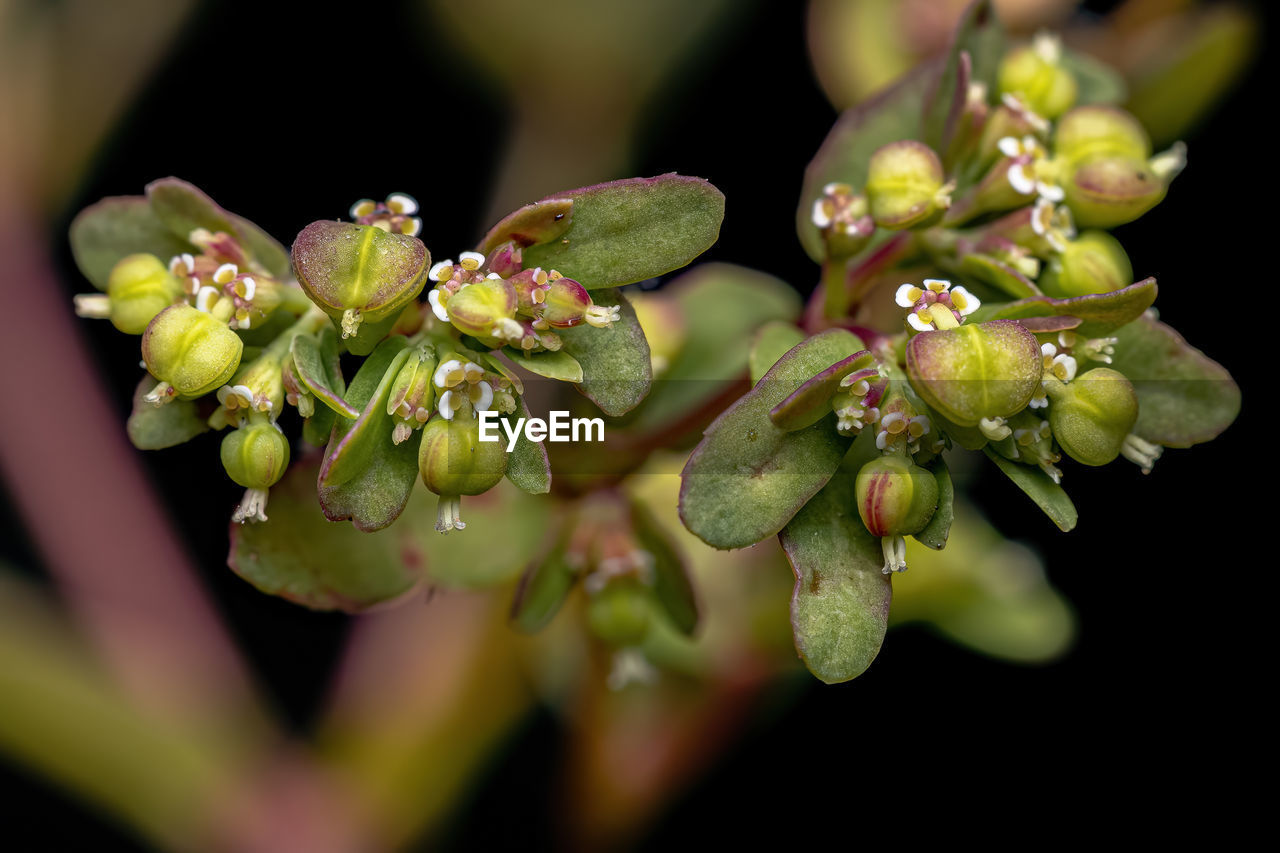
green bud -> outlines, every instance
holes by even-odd
[[[1010,52],[1001,63],[998,76],[999,94],[1013,94],[1035,113],[1047,119],[1055,119],[1072,107],[1079,92],[1075,78],[1061,63],[1061,46],[1055,36],[1037,36],[1033,44]]]
[[[214,391],[229,381],[239,365],[243,349],[243,342],[225,323],[184,303],[179,303],[163,310],[151,321],[142,335],[141,348],[143,360],[153,376],[172,387],[174,393],[181,397],[195,397]]]
[[[878,457],[863,465],[856,478],[855,489],[859,515],[870,533],[879,537],[901,536],[916,533],[925,527],[937,508],[939,494],[936,481],[933,475],[904,456],[892,454]]]
[[[944,184],[945,175],[938,155],[928,146],[913,140],[903,140],[880,147],[871,157],[865,190],[869,200],[871,215],[877,225],[894,230],[909,228],[925,224],[937,218],[950,204],[951,184]]]
[[[1008,417],[1024,408],[1040,385],[1042,369],[1042,354],[1035,336],[1015,320],[997,320],[979,324],[968,323],[957,328],[919,333],[909,341],[906,349],[907,371],[911,386],[929,405],[950,421],[961,426],[972,427],[984,420]]]
[[[1185,163],[1181,146],[1152,159],[1150,139],[1135,118],[1119,109],[1090,105],[1072,110],[1060,122],[1055,138],[1056,163],[1066,202],[1079,225],[1108,228],[1133,221],[1160,202],[1165,196],[1169,183]]]
[[[367,354],[394,324],[406,305],[416,299],[425,284],[430,264],[430,256],[424,244],[415,237],[401,233],[393,233],[374,226],[320,220],[309,225],[299,233],[291,250],[295,275],[309,298],[340,325],[343,338],[359,338],[355,346],[347,345],[355,354]],[[369,331],[361,332],[362,324],[368,324]]]
[[[587,606],[587,621],[592,632],[603,641],[611,645],[621,647],[639,645],[647,636],[651,621],[650,595],[648,589],[636,576],[623,576],[608,579],[601,588],[589,594]]]
[[[577,281],[562,276],[549,281],[539,318],[554,328],[570,328],[582,322],[586,312],[593,306],[593,300],[584,287]]]
[[[1092,466],[1104,465],[1117,458],[1138,417],[1138,399],[1132,384],[1123,374],[1110,368],[1099,367],[1088,371],[1067,384],[1053,380],[1046,387],[1050,400],[1049,419],[1054,435],[1064,452],[1080,463]]]
[[[222,441],[220,455],[223,466],[230,478],[236,483],[248,489],[265,490],[279,481],[288,466],[290,455],[288,442],[280,430],[272,423],[264,419],[257,419],[228,433]]]
[[[1119,241],[1106,232],[1098,230],[1090,230],[1069,242],[1063,251],[1048,262],[1037,283],[1043,293],[1056,297],[1071,297],[1110,292],[1127,286],[1133,282],[1133,273],[1130,261]]]
[[[127,334],[141,334],[154,317],[181,297],[183,291],[181,283],[156,256],[148,254],[134,254],[124,258],[113,267],[108,280],[107,292],[110,303],[110,320],[117,329]]]
[[[446,308],[451,324],[460,331],[478,338],[488,338],[503,330],[504,326],[513,322],[518,305],[516,289],[507,281],[502,279],[486,279],[464,286],[448,299]]]
[[[506,472],[507,455],[502,441],[484,442],[479,441],[479,419],[462,415],[447,420],[438,416],[431,419],[424,428],[419,449],[419,469],[424,483],[431,492],[443,496],[476,495],[486,492],[500,481]]]
[[[398,419],[393,432],[393,443],[399,444],[408,439],[412,431],[421,427],[430,417],[434,400],[433,374],[438,364],[435,349],[427,344],[422,344],[415,353],[410,355],[393,380],[386,408],[386,413]]]
[[[1010,418],[1007,423],[1010,433],[1006,438],[991,443],[992,448],[1003,457],[1022,464],[1038,466],[1056,483],[1060,481],[1061,472],[1055,465],[1061,458],[1054,448],[1053,435],[1050,423],[1033,409],[1026,409]]]

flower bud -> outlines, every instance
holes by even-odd
[[[150,373],[170,386],[177,395],[183,397],[196,397],[215,390],[230,380],[239,365],[243,349],[243,342],[225,323],[184,303],[179,303],[163,310],[150,322],[143,334],[141,344],[142,357]]]
[[[416,353],[410,355],[394,379],[390,391],[386,408],[387,414],[398,418],[393,434],[393,443],[399,444],[408,439],[412,431],[419,428],[429,419],[434,401],[433,375],[437,366],[437,357],[433,347],[425,344],[419,347]]]
[[[996,320],[979,324],[968,323],[957,328],[919,333],[909,341],[906,348],[907,370],[911,385],[926,403],[956,425],[972,427],[984,420],[1008,417],[1023,409],[1040,386],[1042,367],[1042,354],[1035,336],[1014,320]]]
[[[1151,160],[1151,142],[1136,119],[1119,109],[1088,105],[1072,110],[1060,122],[1055,139],[1055,152],[1059,168],[1060,184],[1065,194],[1065,200],[1079,225],[1109,228],[1135,220],[1163,199],[1169,183],[1183,165],[1182,149],[1178,146],[1166,155]]]
[[[869,200],[871,214],[876,224],[889,229],[905,229],[924,224],[934,219],[950,205],[951,184],[944,184],[944,171],[938,155],[928,146],[913,140],[904,140],[883,146],[871,155],[865,189]]]
[[[464,333],[479,338],[491,337],[505,325],[504,321],[513,321],[518,306],[516,290],[508,281],[498,278],[484,280],[465,286],[452,295],[446,303],[446,311],[453,326]]]
[[[1037,283],[1043,292],[1053,297],[1071,297],[1110,292],[1132,284],[1132,266],[1120,242],[1105,231],[1092,230],[1082,233],[1079,238],[1066,244],[1061,253],[1049,261]]]
[[[541,319],[553,328],[569,328],[581,323],[587,311],[593,304],[592,298],[580,283],[572,279],[560,277],[549,281],[540,313]]]
[[[287,468],[290,456],[288,441],[276,426],[265,419],[257,419],[228,433],[222,441],[220,455],[223,466],[230,478],[236,483],[248,489],[265,490],[279,481]]]
[[[937,482],[931,473],[900,455],[890,454],[878,457],[863,465],[857,476],[855,487],[859,515],[870,533],[879,537],[907,535],[919,532],[929,521],[937,507],[938,501]]]
[[[509,279],[509,283],[514,287],[517,295],[518,311],[525,316],[534,317],[545,300],[550,281],[548,273],[538,266],[537,268],[521,270]]]
[[[507,454],[501,441],[483,442],[479,441],[479,420],[471,417],[447,419],[437,417],[431,419],[424,428],[419,449],[419,468],[424,483],[431,492],[443,496],[476,495],[486,492],[500,481],[506,472]]]
[[[406,305],[417,297],[425,284],[430,263],[429,253],[421,241],[407,234],[391,232],[375,226],[320,220],[309,225],[298,234],[292,249],[293,268],[299,282],[310,299],[340,325],[343,338],[355,338],[364,322],[371,328],[361,335],[357,346],[347,345],[355,354],[367,354],[395,321]]]
[[[839,260],[848,258],[862,250],[869,242],[875,229],[875,223],[869,214],[869,206],[865,195],[855,194],[851,185],[838,182],[826,184],[822,196],[815,201],[811,214],[811,221],[819,230],[825,244],[827,259]]]
[[[1011,433],[1005,438],[991,444],[992,448],[1003,457],[1023,464],[1039,466],[1056,484],[1061,478],[1061,472],[1055,465],[1062,457],[1054,450],[1051,424],[1030,408],[1013,416],[1007,423]]]
[[[638,577],[632,576],[611,577],[597,590],[590,593],[587,605],[587,621],[592,632],[603,641],[611,645],[620,647],[639,645],[647,636],[651,622],[650,595],[648,589]]]
[[[109,320],[118,330],[127,334],[141,334],[154,317],[181,297],[183,291],[181,283],[156,256],[148,254],[135,254],[123,258],[113,267],[108,280],[107,293],[110,304]]]
[[[998,80],[1000,94],[1012,94],[1034,112],[1047,119],[1054,119],[1066,112],[1075,102],[1078,92],[1076,79],[1061,63],[1061,45],[1056,37],[1044,34],[1037,36],[1031,45],[1010,52],[1000,64]]]
[[[1072,458],[1085,465],[1098,466],[1108,464],[1119,455],[1138,417],[1138,400],[1133,386],[1123,374],[1110,368],[1100,367],[1088,371],[1068,383],[1051,381],[1045,386],[1050,398],[1049,419],[1054,435],[1062,449]]]

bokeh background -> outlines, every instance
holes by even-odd
[[[343,216],[352,200],[405,190],[423,203],[424,240],[442,256],[467,245],[501,212],[555,190],[618,177],[675,171],[709,178],[728,198],[721,239],[705,258],[761,268],[807,293],[817,274],[793,234],[801,172],[838,114],[817,79],[806,45],[806,4],[749,0],[620,4],[483,2],[383,3],[339,8],[208,2],[6,2],[0,3],[0,172],[5,363],[0,375],[5,473],[0,558],[11,576],[64,593],[113,564],[60,574],[50,563],[71,553],[123,554],[77,495],[98,495],[102,470],[132,469],[117,498],[127,506],[140,485],[154,487],[160,520],[177,538],[152,552],[188,565],[247,663],[244,674],[283,730],[302,741],[320,729],[335,669],[360,617],[309,611],[261,594],[226,569],[226,515],[238,496],[219,471],[213,439],[113,462],[95,454],[118,452],[137,373],[136,341],[71,315],[71,296],[83,289],[64,238],[72,215],[104,195],[134,194],[155,177],[179,175],[286,242],[311,219]],[[1161,280],[1160,317],[1231,370],[1245,391],[1242,418],[1218,441],[1191,451],[1169,451],[1148,478],[1129,465],[1069,470],[1067,484],[1082,514],[1078,530],[1064,536],[993,471],[976,473],[970,492],[1002,535],[1033,547],[1075,614],[1075,644],[1055,660],[1031,667],[973,653],[924,626],[895,627],[875,665],[854,683],[827,688],[795,669],[722,701],[730,711],[706,723],[707,757],[660,783],[624,834],[594,836],[577,826],[591,799],[574,790],[573,756],[593,718],[534,701],[518,713],[432,820],[430,835],[400,842],[416,849],[622,844],[748,843],[765,832],[835,831],[854,841],[868,822],[908,840],[937,831],[1036,843],[1106,818],[1162,835],[1172,814],[1203,831],[1203,807],[1248,741],[1255,692],[1247,600],[1260,593],[1250,537],[1264,538],[1270,511],[1249,511],[1244,480],[1267,477],[1262,370],[1275,179],[1266,140],[1274,59],[1262,53],[1185,134],[1190,164],[1161,207],[1119,232],[1138,274]],[[4,833],[25,849],[142,850],[158,843],[24,763],[0,753]],[[1006,3],[1012,21],[1066,22],[1117,55],[1153,49],[1140,38],[1098,37],[1106,15],[1135,4]],[[928,24],[959,4],[899,3],[896,20],[922,53],[940,46]],[[463,648],[473,634],[459,629],[429,651],[436,665],[483,666]],[[1232,6],[1248,13],[1240,50],[1268,42],[1265,8]],[[317,807],[301,795],[278,814],[300,826]],[[478,711],[506,689],[482,682],[470,700]],[[42,368],[90,354],[92,372]],[[123,574],[142,586],[111,593],[147,597],[147,571]],[[185,662],[196,682],[222,653]],[[72,611],[92,624],[95,608],[82,597]],[[270,837],[301,850],[302,831]],[[93,388],[64,383],[65,376],[90,378]],[[101,656],[136,654],[127,642]],[[1179,12],[1196,4],[1146,4]]]

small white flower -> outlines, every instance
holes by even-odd
[[[206,313],[210,313],[221,297],[220,290],[211,286],[202,286],[196,295],[195,302],[195,307],[199,310]]]
[[[215,283],[221,285],[226,285],[235,279],[238,274],[238,267],[232,263],[225,263],[218,267],[212,278]]]
[[[406,215],[410,216],[417,213],[419,209],[419,204],[413,197],[403,193],[393,193],[387,197],[386,202],[387,207],[394,213]]]
[[[440,301],[440,292],[436,289],[432,289],[429,293],[428,300],[434,314],[438,319],[444,322],[449,322],[449,317],[445,308]]]
[[[452,277],[454,264],[451,258],[436,263],[429,270],[428,277],[433,281],[439,282],[446,281]]]
[[[485,256],[481,253],[470,251],[463,251],[459,257],[459,262],[462,267],[469,272],[477,270],[482,266],[485,260]]]

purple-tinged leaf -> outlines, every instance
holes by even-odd
[[[978,253],[970,253],[961,258],[959,265],[960,273],[978,280],[996,288],[1006,295],[1015,299],[1019,299],[1039,296],[1043,294],[1036,285],[1011,266],[990,255]]]
[[[560,238],[572,223],[574,199],[563,197],[551,197],[524,206],[509,214],[491,228],[477,247],[477,251],[486,255],[505,242],[512,241],[524,249],[542,243],[547,243]]]
[[[607,415],[616,417],[627,413],[640,404],[649,392],[652,382],[651,356],[648,343],[634,310],[620,290],[612,289],[593,293],[594,304],[606,307],[619,306],[621,318],[608,328],[600,329],[585,324],[559,331],[563,344],[562,352],[569,354],[581,365],[582,376],[576,383],[577,390],[589,399]]]
[[[173,255],[192,251],[193,247],[186,240],[177,238],[155,214],[147,200],[140,196],[107,197],[81,211],[70,225],[69,240],[75,261],[82,274],[98,289],[105,291],[111,270],[119,260],[131,254],[148,253],[167,263]]]
[[[803,341],[806,337],[803,331],[792,322],[782,321],[774,321],[760,327],[753,336],[749,357],[749,377],[752,384],[756,384],[785,353]]]
[[[1154,303],[1158,290],[1155,278],[1149,278],[1112,292],[1065,298],[1039,296],[995,306],[988,313],[981,310],[974,318],[983,320],[1004,319],[1020,320],[1039,317],[1073,316],[1082,321],[1075,331],[1088,338],[1106,336],[1137,319]]]
[[[550,198],[573,200],[570,228],[552,242],[535,244],[523,251],[523,266],[556,270],[577,281],[588,290],[616,287],[658,276],[684,266],[708,249],[717,240],[724,213],[724,195],[706,180],[672,173],[655,177],[628,179],[557,193]]]
[[[346,418],[354,420],[359,417],[360,411],[351,406],[343,397],[345,383],[341,374],[336,335],[332,327],[325,326],[317,338],[309,335],[300,335],[294,338],[292,345],[292,353],[298,377],[318,400],[334,412]]]
[[[847,376],[856,372],[870,370],[869,377],[877,374],[872,366],[874,360],[869,351],[862,350],[847,357],[826,368],[807,381],[770,411],[770,419],[781,429],[792,431],[810,426],[831,412],[830,401],[839,389],[841,381]]]
[[[831,477],[849,447],[849,440],[836,433],[833,414],[807,428],[791,432],[776,427],[768,413],[811,376],[862,348],[859,338],[842,329],[830,329],[805,340],[784,355],[757,384],[710,425],[681,473],[680,517],[688,529],[708,544],[723,549],[746,547],[778,532]]]
[[[1133,433],[1144,439],[1169,447],[1189,447],[1215,438],[1233,422],[1240,410],[1241,391],[1226,369],[1189,344],[1173,329],[1149,316],[1145,316],[1114,333],[1117,339],[1112,366],[1124,374],[1133,384],[1138,396],[1139,412]]]
[[[518,433],[514,448],[508,454],[508,462],[505,476],[514,484],[529,494],[544,494],[550,492],[552,477],[550,463],[544,443],[531,441],[522,428]],[[511,429],[516,429],[515,418],[529,419],[530,413],[522,397],[516,395],[517,411],[511,415],[504,415],[502,419],[508,422]]]
[[[954,505],[955,489],[945,461],[939,457],[927,467],[935,478],[938,490],[938,505],[925,528],[913,535],[915,539],[930,548],[936,550],[942,550],[946,545],[954,515]]]

